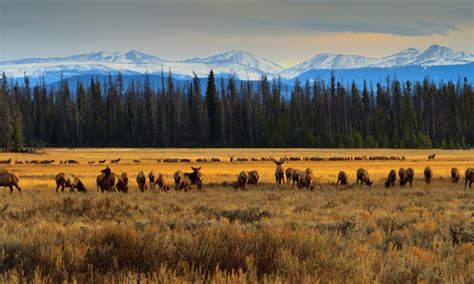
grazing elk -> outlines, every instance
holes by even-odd
[[[2,169],[0,169],[0,187],[9,187],[11,194],[13,191],[13,186],[17,188],[17,189],[21,194],[21,189],[19,186],[19,178],[15,175],[11,173],[6,170]]]
[[[295,169],[291,168],[287,168],[285,171],[285,175],[287,180],[287,184],[288,183],[292,181],[292,177],[294,173]]]
[[[387,181],[385,183],[385,188],[394,187],[396,182],[396,178],[397,174],[395,170],[393,168],[389,173],[387,179]]]
[[[434,160],[436,156],[436,155],[434,152],[432,155],[428,155],[428,160]]]
[[[431,181],[433,174],[433,173],[430,167],[426,167],[424,170],[424,179],[426,184],[429,184]]]
[[[237,181],[233,183],[233,186],[235,189],[240,188],[240,189],[245,191],[248,180],[248,175],[246,171],[241,171],[237,178]]]
[[[112,160],[111,161],[112,164],[116,164],[120,162],[121,160],[119,157],[118,159]]]
[[[158,173],[158,175],[155,181],[155,184],[159,184],[158,185],[161,191],[163,191],[168,192],[170,188],[167,182],[166,181],[165,177],[162,173]]]
[[[451,170],[451,182],[454,183],[458,183],[460,179],[461,175],[460,177],[460,172],[457,168],[453,167]]]
[[[258,186],[259,179],[259,175],[257,171],[255,170],[251,171],[250,171],[246,174],[248,174],[248,180],[247,184],[249,185],[254,184],[252,185]]]
[[[364,183],[369,186],[371,186],[373,183],[374,182],[370,180],[368,172],[364,169],[363,168],[359,168],[356,173],[357,178],[356,181],[359,185],[359,180],[361,184],[365,184]]]
[[[133,162],[139,164],[137,163],[141,163],[141,160],[137,159],[134,159]]]
[[[474,168],[467,168],[465,172],[465,186],[464,186],[466,189],[468,182],[471,189],[471,186],[474,181]]]
[[[299,188],[299,183],[300,179],[302,179],[304,175],[304,172],[300,170],[296,169],[295,168],[292,172],[291,178],[292,180],[292,186],[294,189],[295,183]]]
[[[99,189],[103,192],[106,191],[110,192],[115,191],[115,180],[116,182],[115,176],[112,172],[108,165],[105,169],[101,170],[101,174],[98,176],[96,181]]]
[[[145,192],[147,189],[146,180],[146,176],[144,172],[142,171],[141,171],[137,174],[136,179],[136,181],[138,185],[140,192]]]
[[[412,186],[413,181],[414,177],[414,173],[415,175],[413,168],[409,168],[405,169],[404,168],[400,168],[398,173],[399,175],[399,180],[400,186],[405,186],[408,182],[411,188]]]
[[[65,193],[63,192],[66,187],[70,188],[70,192],[74,192],[74,189],[76,189],[76,187],[79,192],[81,192],[85,193],[87,191],[84,185],[81,180],[77,177],[73,175],[67,174],[61,172],[56,175],[55,179],[57,187],[56,188],[56,192],[58,192],[58,190],[61,186],[61,192]]]
[[[99,160],[98,163],[102,164],[106,162],[106,160]]]
[[[347,185],[348,183],[348,176],[346,172],[344,171],[340,171],[338,174],[337,185],[341,184],[342,185]]]
[[[127,173],[123,172],[120,176],[116,175],[116,181],[117,179],[116,185],[117,191],[125,193],[129,192],[128,191],[128,177]]]
[[[284,182],[284,177],[285,173],[283,168],[282,165],[283,164],[285,160],[281,159],[278,161],[272,158],[272,160],[276,165],[275,171],[274,172],[277,185],[278,184],[283,184]]]
[[[307,168],[303,173],[302,171],[302,175],[299,176],[298,185],[299,188],[306,188],[310,189],[312,184],[313,174],[312,170],[309,168]]]
[[[88,161],[88,164],[94,164],[96,162],[94,161]]]

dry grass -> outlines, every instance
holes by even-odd
[[[0,155],[0,159],[78,159],[81,165],[9,165],[7,169],[19,174],[24,193],[11,195],[4,189],[0,194],[0,281],[85,282],[132,282],[148,280],[154,282],[291,282],[379,282],[390,283],[425,282],[472,283],[474,279],[474,194],[472,190],[464,190],[463,185],[452,186],[448,181],[450,168],[455,165],[462,171],[474,162],[473,151],[437,151],[437,160],[426,162],[426,156],[433,151],[351,150],[140,150],[92,149],[82,150],[48,149],[45,155]],[[257,189],[252,186],[245,193],[220,186],[205,187],[203,191],[158,193],[154,192],[139,194],[133,176],[140,170],[157,170],[169,175],[179,168],[185,170],[196,163],[178,164],[155,163],[155,159],[164,156],[184,158],[211,157],[227,158],[228,151],[242,157],[278,156],[296,156],[405,155],[407,161],[289,162],[285,165],[298,168],[311,167],[320,184],[314,192],[273,185],[273,162],[231,163],[227,162],[202,164],[206,183],[232,181],[241,169],[258,169],[265,184]],[[111,167],[115,172],[127,171],[131,177],[131,192],[127,194],[100,194],[95,191],[94,178],[103,166],[86,164],[88,160],[114,159],[120,157],[125,161]],[[90,190],[87,194],[55,194],[52,177],[59,171],[74,173],[82,176]],[[384,190],[382,182],[390,168],[413,166],[418,175],[413,188]],[[371,189],[352,185],[341,187],[332,185],[339,170],[348,171],[352,183],[355,169],[360,166],[367,168],[376,183]],[[427,164],[434,170],[435,179],[428,187],[422,182],[421,172]],[[142,164],[134,165],[131,159],[142,159]]]

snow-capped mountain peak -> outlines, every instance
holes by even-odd
[[[223,66],[234,65],[240,65],[245,66],[259,70],[263,71],[268,74],[272,74],[280,71],[284,69],[281,66],[268,60],[252,54],[246,51],[238,50],[233,50],[231,51],[207,57],[201,58],[198,57],[182,61],[182,62],[187,63],[202,63],[206,64]]]

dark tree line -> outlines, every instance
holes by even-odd
[[[394,80],[369,86],[365,83],[361,86],[354,83],[345,84],[332,77],[329,82],[317,79],[303,83],[298,81],[290,88],[277,79],[270,81],[264,76],[259,82],[241,81],[231,77],[227,79],[216,79],[211,71],[208,77],[206,91],[202,94],[201,80],[195,75],[193,79],[181,86],[175,83],[171,75],[163,76],[158,88],[152,85],[147,74],[143,81],[133,80],[126,85],[121,74],[114,78],[110,76],[103,82],[93,78],[89,83],[78,82],[73,94],[66,80],[62,80],[58,86],[48,87],[42,82],[31,87],[28,77],[24,77],[24,83],[9,81],[4,73],[1,79],[0,102],[0,148],[7,151],[20,150],[24,147],[51,146],[83,147],[92,146],[157,147],[327,147],[464,148],[474,146],[474,97],[471,84],[467,80],[435,84],[427,79],[422,82],[401,82]]]

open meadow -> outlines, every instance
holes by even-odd
[[[474,166],[474,150],[323,149],[44,149],[41,154],[0,153],[0,160],[11,160],[11,164],[0,166],[19,176],[22,193],[0,187],[0,282],[40,281],[47,282],[125,282],[148,281],[165,283],[174,282],[271,282],[300,283],[335,282],[428,283],[474,283],[474,189],[464,188],[464,169]],[[140,171],[156,171],[164,174],[171,186],[175,170],[189,171],[191,166],[202,166],[204,187],[187,192],[171,190],[166,193],[154,189],[140,194],[134,176]],[[283,168],[312,169],[316,183],[314,191],[295,188],[288,184],[276,185],[274,175],[275,165],[269,158],[298,158],[285,161]],[[107,164],[115,173],[128,172],[129,179],[129,193],[101,193],[96,190],[96,177]],[[75,174],[85,183],[88,193],[56,193],[54,177],[59,172]],[[389,170],[411,167],[416,171],[413,188],[397,186],[385,190],[384,185]],[[247,191],[235,190],[226,184],[233,182],[241,170],[257,170],[260,175],[260,186],[247,186]],[[371,187],[355,184],[355,172],[360,167],[365,168],[374,182]],[[349,174],[349,185],[335,185],[340,169]],[[461,181],[455,185],[450,182],[451,167],[457,167],[461,173]],[[423,180],[423,170],[427,165],[433,170],[433,180],[427,185]],[[24,164],[32,160],[55,160],[50,164]],[[375,156],[401,157],[393,160],[368,160]],[[190,162],[156,162],[166,159],[191,159]],[[330,161],[328,157],[352,157],[352,160]],[[210,160],[216,157],[220,162],[196,162],[196,158]],[[80,164],[60,164],[66,160],[75,160]],[[319,157],[321,161],[304,160],[305,157]],[[434,153],[436,158],[428,161],[427,156]],[[119,158],[121,162],[111,164],[111,160]],[[247,157],[250,161],[236,161]],[[353,159],[366,156],[362,161]]]

